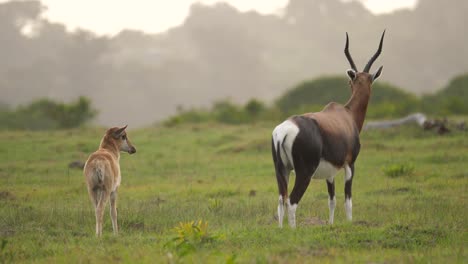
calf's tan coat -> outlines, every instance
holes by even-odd
[[[119,160],[120,160],[120,151],[124,151],[132,154],[136,152],[136,148],[131,143],[125,130],[127,126],[119,128],[115,127],[108,129],[102,139],[98,150],[90,155],[84,167],[84,174],[88,190],[88,192],[95,209],[96,225],[96,236],[102,236],[102,230],[104,209],[110,198],[110,212],[114,234],[118,234],[117,211],[117,191],[121,181],[121,176]]]

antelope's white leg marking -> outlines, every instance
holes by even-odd
[[[273,131],[273,139],[276,152],[277,148],[279,142],[281,160],[285,168],[292,169],[294,168],[294,164],[292,158],[292,149],[293,143],[296,137],[299,132],[299,129],[296,124],[289,120],[287,120],[277,126]]]
[[[279,198],[278,207],[278,215],[279,227],[282,228],[283,224],[284,213],[285,211],[283,198],[280,194]]]
[[[290,227],[295,228],[296,226],[296,210],[298,205],[296,204],[291,205],[290,202],[289,198],[287,199],[288,215],[288,220]]]
[[[347,219],[350,221],[352,221],[352,200],[350,197],[349,199],[345,199],[345,207]]]
[[[330,199],[329,197],[329,224],[333,224],[334,220],[334,213],[336,205],[336,198],[334,195],[333,199]]]

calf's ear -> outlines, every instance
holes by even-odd
[[[113,133],[113,135],[115,138],[119,138],[125,131],[125,129],[126,129],[128,125],[124,125],[126,126],[120,128]]]

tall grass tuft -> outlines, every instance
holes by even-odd
[[[410,164],[393,164],[383,168],[383,171],[386,176],[393,178],[399,177],[401,176],[412,175],[414,171],[414,165]]]

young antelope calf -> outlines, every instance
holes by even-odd
[[[108,129],[102,139],[98,150],[90,155],[84,167],[84,174],[87,185],[89,195],[95,208],[96,226],[96,236],[102,236],[102,229],[104,209],[110,197],[110,212],[114,234],[118,234],[117,213],[116,203],[117,201],[117,190],[121,182],[121,177],[119,161],[120,159],[120,151],[124,151],[134,155],[136,149],[129,140],[125,130],[127,126],[121,128],[115,127]]]

